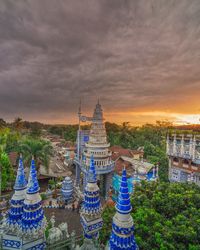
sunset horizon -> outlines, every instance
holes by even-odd
[[[47,123],[77,123],[77,112],[80,98],[83,103],[83,111],[87,114],[91,114],[98,97],[100,99],[107,121],[119,123],[127,121],[134,125],[141,125],[147,123],[154,123],[158,120],[168,120],[176,124],[199,123],[200,106],[199,102],[200,90],[200,71],[198,66],[200,62],[199,52],[200,46],[200,19],[198,14],[199,4],[195,2],[181,1],[168,1],[161,3],[154,1],[101,1],[87,2],[59,1],[59,3],[43,1],[3,1],[0,4],[1,19],[0,26],[0,54],[2,59],[0,65],[0,116],[6,120],[11,121],[18,116],[26,120],[35,120]]]

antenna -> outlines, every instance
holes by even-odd
[[[81,104],[81,99],[80,97],[79,108],[78,112],[79,118],[81,115],[81,106],[82,102]]]

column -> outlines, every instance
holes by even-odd
[[[80,184],[80,172],[81,172],[80,168],[78,164],[76,164],[76,186],[79,186]]]
[[[176,142],[177,144],[176,138],[176,134],[174,135],[173,146],[173,155],[177,156],[175,155],[177,155],[177,150],[176,145],[177,147]]]
[[[182,157],[183,156],[184,156],[185,149],[184,148],[184,135],[182,135],[181,142],[181,153],[180,151]]]

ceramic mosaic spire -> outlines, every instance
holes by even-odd
[[[20,155],[18,168],[17,173],[17,175],[14,187],[15,192],[14,193],[11,199],[10,204],[11,205],[9,211],[8,210],[8,215],[6,223],[7,229],[10,231],[12,231],[19,228],[19,224],[20,225],[23,212],[23,203],[25,198],[27,182],[25,176],[23,163],[22,156]]]
[[[84,231],[84,236],[89,239],[96,238],[98,237],[98,233],[101,228],[102,228],[103,222],[101,216],[102,209],[101,206],[99,194],[99,188],[97,185],[96,173],[95,168],[93,156],[91,156],[90,162],[90,166],[88,171],[87,180],[87,184],[84,191],[84,200],[83,205],[81,211],[81,223],[83,227]]]
[[[26,197],[24,201],[24,206],[21,224],[21,232],[25,237],[30,238],[37,238],[44,235],[44,233],[46,225],[46,220],[44,214],[44,213],[41,202],[41,198],[39,192],[39,187],[34,159],[32,159],[30,169],[28,184],[26,193]]]
[[[93,154],[90,159],[90,165],[87,178],[88,182],[92,183],[96,183],[97,182],[96,173],[94,161],[94,159]]]
[[[124,168],[122,175],[121,185],[120,187],[119,194],[117,202],[116,207],[117,212],[113,218],[112,229],[112,231],[109,242],[109,249],[112,250],[126,250],[130,249],[133,250],[137,249],[137,246],[135,241],[134,232],[134,228],[132,216],[130,214],[132,208],[129,195],[128,188],[126,173],[126,171]]]

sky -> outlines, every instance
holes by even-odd
[[[168,120],[177,123],[200,123],[200,17],[200,0],[184,0],[86,0],[0,0],[0,117],[10,121],[19,116],[26,120],[35,120],[47,123],[76,123],[78,107],[81,98],[83,111],[87,116],[92,113],[98,98],[100,99],[105,115],[106,120],[119,123],[126,121],[136,125],[155,122],[157,120]]]

